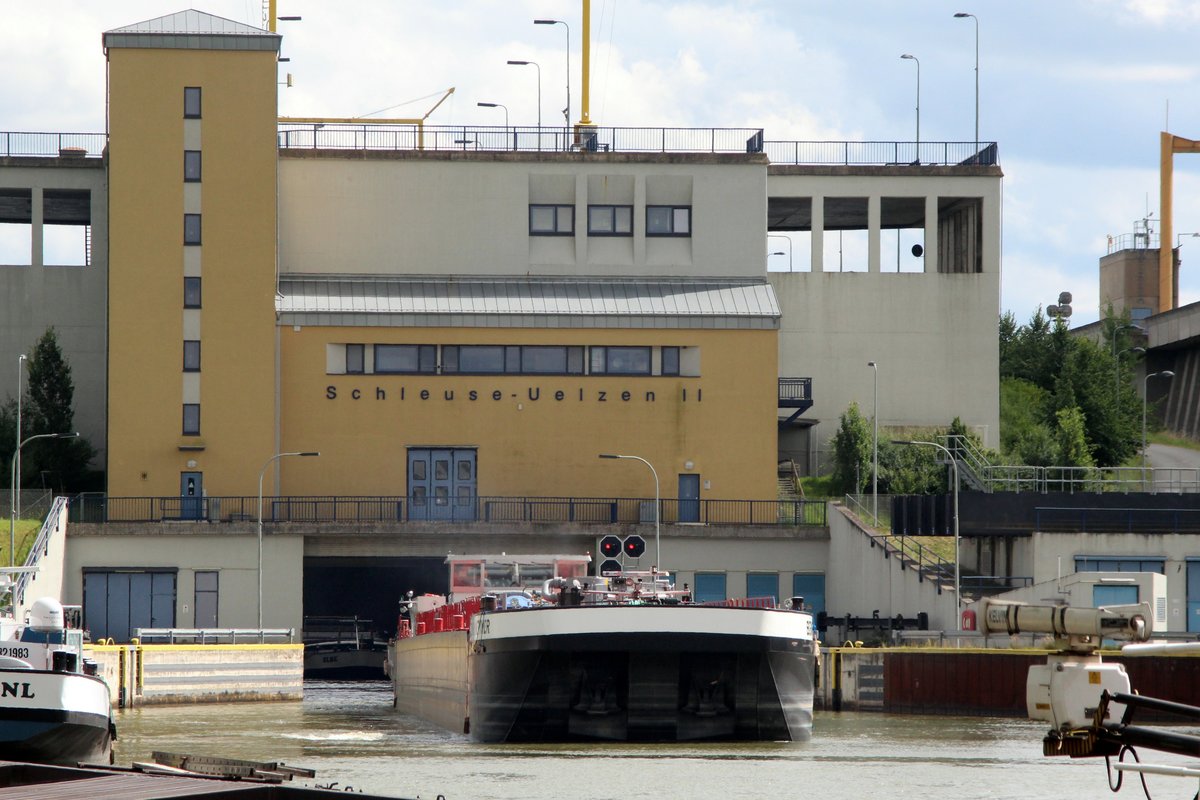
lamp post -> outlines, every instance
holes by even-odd
[[[792,256],[793,244],[791,238],[787,236],[777,235],[772,235],[768,234],[768,239],[779,239],[787,241],[789,245],[787,253],[789,266],[789,272],[793,272],[793,265]],[[769,253],[771,255],[784,255],[782,251]]]
[[[282,458],[294,456],[301,457],[312,457],[319,456],[320,452],[283,452],[271,456],[264,464],[260,473],[258,489],[257,538],[257,592],[258,596],[257,619],[257,627],[261,631],[263,627],[263,517],[262,511],[263,499],[263,481],[266,470],[275,461]]]
[[[652,464],[644,458],[633,455],[611,454],[599,454],[600,459],[623,459],[640,461],[646,465],[652,473],[655,483],[655,544],[656,552],[655,556],[657,569],[662,567],[660,540],[660,487],[657,473]]]
[[[1119,394],[1120,382],[1120,378],[1121,366],[1119,357],[1125,353],[1129,353],[1144,354],[1146,351],[1144,347],[1138,346],[1127,348],[1120,351],[1117,355],[1117,359],[1115,365],[1115,367],[1117,382],[1116,390]]]
[[[899,58],[913,61],[916,65],[916,161],[919,162],[920,158],[919,148],[920,142],[920,66],[919,59],[913,55],[909,54],[902,54]]]
[[[566,127],[570,129],[571,107],[570,76],[570,36],[569,25],[565,21],[553,19],[536,19],[533,24],[542,25],[551,25],[562,24],[566,30],[566,106],[563,111],[566,122]]]
[[[978,158],[980,137],[979,136],[979,22],[977,17],[973,14],[965,12],[955,12],[954,18],[973,18],[975,25],[975,150],[976,158]]]
[[[22,391],[21,386],[23,367],[27,357],[24,353],[18,356],[17,408],[14,457],[15,461],[14,467],[16,475],[20,475],[20,447],[22,432]],[[14,517],[19,514],[20,508],[19,498],[15,500]]]
[[[509,113],[507,107],[503,104],[488,102],[477,102],[477,106],[489,108],[500,108],[504,110],[505,118],[505,129],[509,128]]]
[[[1148,396],[1148,381],[1152,378],[1159,377],[1169,379],[1174,377],[1174,372],[1169,370],[1164,370],[1159,372],[1149,374],[1145,376],[1143,388],[1142,442],[1142,475],[1143,491],[1145,491],[1146,485],[1147,453],[1147,418]]]
[[[76,438],[80,435],[77,431],[73,433],[53,433],[33,435],[19,442],[11,460],[10,491],[10,566],[15,566],[15,524],[18,513],[18,509],[16,499],[19,487],[17,466],[20,462],[20,452],[23,447],[30,442],[39,439],[51,438],[55,439]]]
[[[1114,325],[1111,336],[1111,350],[1115,364],[1115,383],[1114,390],[1119,391],[1120,380],[1119,382],[1120,365],[1118,359],[1119,355],[1117,351],[1117,341],[1121,331],[1130,330],[1141,330],[1138,326],[1131,323]],[[1130,349],[1120,351],[1123,353]],[[1132,348],[1134,350],[1141,348]]]
[[[541,113],[541,88],[540,65],[536,62],[521,60],[508,60],[506,64],[519,66],[532,65],[537,69],[537,85],[538,89],[537,98],[537,119],[539,131],[539,143],[540,141],[540,129],[542,124]]]
[[[878,369],[876,361],[870,361],[867,365],[873,369],[873,425],[872,448],[872,490],[874,526],[878,528],[878,483],[877,479],[878,467]]]
[[[1186,236],[1189,236],[1193,238],[1200,238],[1200,232],[1191,232],[1189,233],[1178,233],[1176,236],[1177,243],[1176,244],[1176,250],[1181,246],[1181,239]]]
[[[954,587],[955,591],[957,626],[961,631],[961,617],[958,613],[961,609],[960,552],[959,507],[959,476],[957,462],[948,448],[939,443],[926,441],[917,441],[893,440],[893,444],[906,445],[919,445],[935,447],[944,452],[953,470],[953,532],[955,543]]]

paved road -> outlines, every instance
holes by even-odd
[[[1153,479],[1155,491],[1180,491],[1195,492],[1200,486],[1200,450],[1152,443],[1148,445],[1148,465],[1154,468]]]

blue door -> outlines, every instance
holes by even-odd
[[[700,522],[700,476],[695,474],[680,474],[678,486],[678,522]]]
[[[476,469],[476,450],[467,448],[409,448],[408,453],[408,498],[410,519],[446,520],[475,520],[477,482]]]
[[[825,574],[794,574],[792,588],[792,597],[804,597],[805,610],[815,615],[826,610],[825,605]]]
[[[694,599],[698,603],[727,600],[726,589],[726,573],[696,573],[695,578]]]
[[[747,589],[746,594],[747,598],[758,598],[769,597],[778,604],[779,596],[779,573],[748,573],[747,578]]]
[[[181,486],[180,519],[203,519],[203,503],[202,472],[181,472]]]
[[[1187,565],[1187,632],[1200,632],[1200,560],[1188,560]]]

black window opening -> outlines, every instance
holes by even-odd
[[[584,348],[580,346],[459,345],[448,345],[442,347],[442,372],[451,374],[584,374]]]
[[[595,374],[634,375],[652,375],[651,347],[605,346],[604,347],[590,347],[590,373]]]
[[[184,277],[184,308],[201,308],[201,278],[197,277]]]
[[[200,404],[183,404],[183,411],[182,434],[197,436],[200,434]]]
[[[362,344],[346,344],[346,359],[345,372],[348,374],[360,374],[364,373],[365,365],[365,346]]]
[[[201,214],[184,214],[184,245],[201,245]]]
[[[374,349],[374,372],[381,374],[431,374],[436,372],[436,345],[407,345],[375,344]]]
[[[564,236],[573,235],[575,210],[574,205],[562,204],[530,204],[529,209],[529,231],[531,235],[552,236]]]
[[[632,236],[632,206],[614,205],[590,205],[588,209],[588,236]]]
[[[183,354],[183,371],[188,372],[199,372],[201,368],[201,342],[198,340],[185,340]]]
[[[201,87],[184,87],[184,118],[201,118]]]
[[[691,235],[691,206],[659,206],[655,205],[646,207],[646,236],[675,237],[687,237]]]
[[[201,152],[194,150],[184,150],[184,182],[201,182]]]

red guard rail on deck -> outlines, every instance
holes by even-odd
[[[480,598],[474,597],[453,604],[449,604],[418,614],[415,632],[409,627],[406,620],[401,617],[398,638],[409,638],[415,635],[444,631],[467,629],[472,616],[480,610]]]
[[[708,601],[699,604],[705,606],[746,608],[775,609],[777,605],[774,597],[766,596],[767,597],[737,598],[718,601]]]

